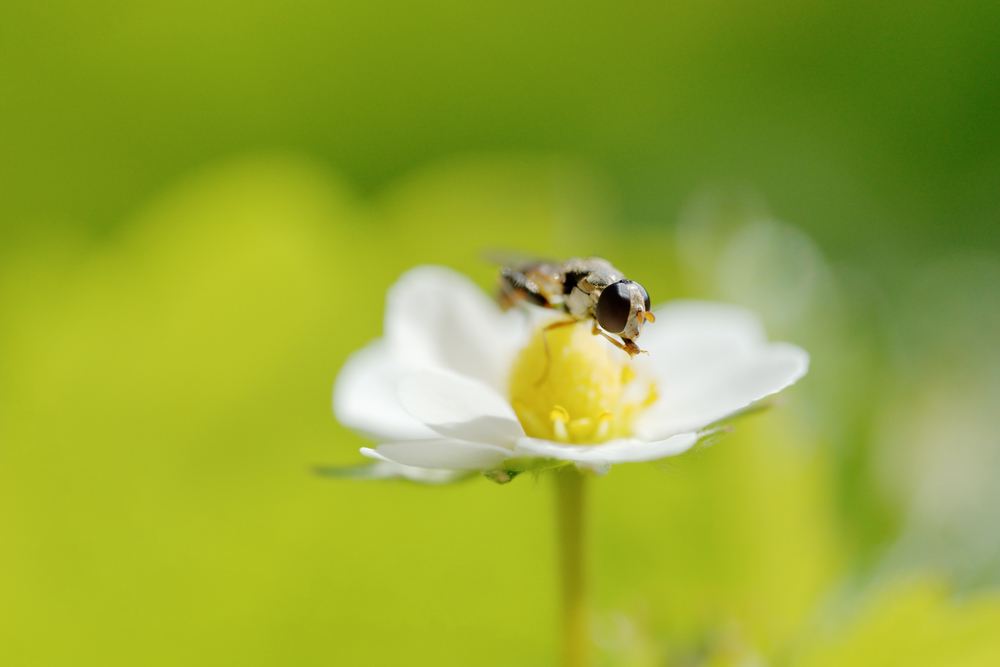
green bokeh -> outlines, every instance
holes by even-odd
[[[406,269],[422,262],[452,265],[488,289],[493,271],[483,252],[506,248],[558,257],[599,253],[645,284],[656,301],[680,297],[719,298],[758,310],[773,337],[799,343],[814,356],[809,377],[785,395],[782,408],[748,418],[713,445],[657,465],[622,465],[591,485],[590,567],[601,665],[851,664],[995,664],[1000,572],[991,507],[989,466],[991,407],[1000,396],[1000,310],[1000,11],[995,3],[753,4],[730,1],[698,5],[416,4],[3,4],[0,12],[0,663],[15,665],[466,665],[548,665],[555,661],[556,581],[550,484],[526,475],[503,487],[479,479],[448,488],[320,480],[310,466],[357,464],[363,439],[337,424],[329,407],[333,381],[346,356],[380,334],[386,288]],[[973,489],[951,508],[932,493]]]

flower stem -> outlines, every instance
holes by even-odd
[[[562,590],[562,667],[586,667],[589,663],[590,643],[587,628],[587,607],[584,580],[584,520],[585,476],[572,465],[556,470],[557,498],[557,523]]]

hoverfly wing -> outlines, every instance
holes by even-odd
[[[498,303],[505,310],[524,302],[548,308],[560,308],[563,303],[564,281],[563,262],[535,258],[523,253],[499,252],[494,251],[488,254],[501,268],[498,277]]]
[[[556,258],[548,257],[529,252],[500,248],[491,248],[483,251],[480,256],[482,260],[497,267],[522,267],[532,265],[547,264],[558,265],[563,262]]]

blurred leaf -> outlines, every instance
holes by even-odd
[[[790,664],[796,667],[819,667],[851,665],[865,666],[904,665],[911,667],[937,667],[941,665],[952,667],[988,667],[1000,663],[1000,600],[994,596],[960,601],[950,599],[944,586],[933,580],[920,580],[908,583],[899,583],[867,594],[862,608],[848,624],[834,634],[803,641],[803,651]]]

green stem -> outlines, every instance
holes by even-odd
[[[557,523],[562,590],[563,631],[562,638],[562,667],[586,667],[589,663],[590,644],[588,630],[588,616],[584,580],[584,520],[585,476],[570,464],[556,471],[557,497]]]

